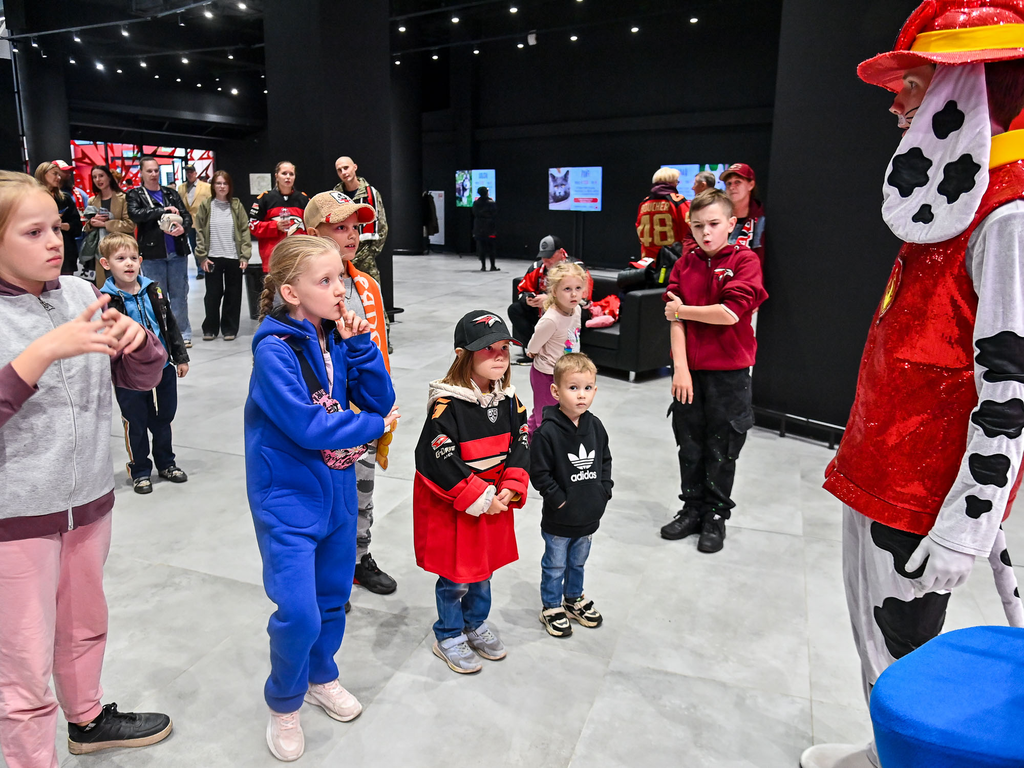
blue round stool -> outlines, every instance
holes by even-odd
[[[893,664],[880,676],[871,693],[870,709],[877,749],[882,768],[1024,768],[1024,629],[984,626],[944,633]]]

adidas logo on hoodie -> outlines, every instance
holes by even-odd
[[[570,480],[573,482],[578,482],[586,480],[594,480],[598,479],[597,473],[590,470],[595,460],[595,450],[588,451],[581,442],[578,456],[570,452],[567,454],[569,461],[581,472],[571,475]]]

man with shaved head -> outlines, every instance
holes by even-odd
[[[357,175],[358,166],[349,156],[341,156],[336,160],[335,167],[341,182],[333,189],[346,195],[356,202],[370,205],[375,209],[377,216],[375,221],[367,224],[360,225],[360,244],[353,265],[358,269],[369,274],[380,284],[380,276],[376,261],[378,255],[383,249],[388,233],[388,227],[383,203],[379,192],[363,178]]]

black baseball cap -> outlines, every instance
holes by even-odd
[[[550,258],[555,253],[563,248],[562,241],[557,236],[549,235],[540,240],[538,256],[539,259]]]
[[[496,314],[485,310],[474,310],[463,316],[455,327],[454,340],[455,348],[461,348],[473,352],[481,350],[493,343],[507,340],[522,347],[520,342],[514,339],[503,319]]]
[[[183,169],[187,172],[192,172],[196,171],[195,165],[191,164],[187,164]]]

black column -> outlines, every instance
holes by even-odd
[[[423,191],[422,106],[422,72],[416,58],[408,57],[399,65],[391,64],[392,100],[392,196],[388,211],[390,228],[389,243],[393,252],[422,253],[422,231],[421,196]]]
[[[449,52],[449,65],[450,99],[454,128],[454,155],[456,166],[452,170],[447,189],[454,189],[454,170],[472,170],[475,166],[477,155],[473,134],[477,124],[477,71],[471,46],[462,45],[451,48]],[[475,247],[472,238],[472,214],[469,208],[455,208],[451,235],[446,233],[446,239],[461,253],[472,253]],[[459,30],[456,35],[465,36],[465,31]],[[475,189],[470,191],[475,197]]]
[[[380,192],[392,227],[391,190],[391,96],[389,50],[388,4],[384,2],[338,3],[327,0],[266,0],[264,7],[264,30],[268,111],[268,151],[277,160],[290,160],[297,165],[297,188],[311,195],[333,188],[339,181],[333,166],[336,158],[344,154],[355,159],[360,173]],[[393,274],[390,239],[378,259],[385,305],[393,307]]]
[[[771,194],[767,202],[766,288],[771,295],[758,317],[759,350],[753,389],[756,405],[843,425],[852,404],[860,358],[872,314],[882,294],[899,245],[880,218],[881,188],[886,166],[900,139],[894,117],[887,112],[893,96],[856,78],[857,63],[890,48],[901,25],[917,4],[917,0],[874,0],[858,3],[835,3],[816,0],[784,0],[771,151]]]

